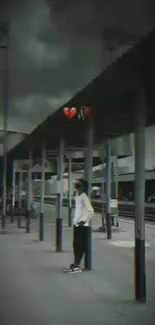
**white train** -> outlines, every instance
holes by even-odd
[[[134,177],[135,177],[134,173],[130,174],[122,174],[118,176],[118,195],[119,199],[124,200],[134,200]],[[151,197],[155,197],[155,171],[145,172],[145,177],[146,181],[145,186],[146,190],[145,197],[147,203],[149,201]],[[45,195],[55,195],[57,191],[57,177],[52,175],[51,179],[45,181]],[[92,181],[93,184],[92,189],[92,193],[93,197],[97,197],[99,198],[101,194],[101,185],[105,182],[104,178],[93,178]],[[64,196],[66,196],[67,198],[68,192],[68,176],[64,174],[63,184],[63,188]],[[37,196],[40,186],[40,181],[35,179],[34,184],[34,194],[36,194]],[[75,179],[83,177],[83,175],[76,173],[73,175],[72,190],[72,194],[74,190],[74,185]]]

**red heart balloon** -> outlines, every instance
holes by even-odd
[[[84,110],[84,115],[89,116],[93,115],[92,114],[92,109],[89,107],[85,107]]]
[[[70,111],[68,107],[65,107],[63,111],[64,111],[65,116],[69,119],[70,118],[69,114],[70,116],[69,111]]]
[[[70,119],[72,119],[76,114],[76,109],[77,108],[73,107],[70,109],[69,116],[70,114]]]

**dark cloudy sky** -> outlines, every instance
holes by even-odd
[[[107,66],[116,55],[120,55],[126,49],[124,38],[130,40],[146,33],[146,31],[152,27],[155,20],[154,0],[82,0],[66,0],[24,0],[0,0],[0,20],[10,21],[9,71],[9,129],[24,132],[29,132],[50,114],[56,110],[76,93],[80,89],[100,73],[103,68]],[[108,49],[109,45],[113,45],[116,49],[112,56]],[[1,115],[3,103],[2,87],[0,88]],[[0,66],[1,70],[3,66],[3,59],[2,51],[0,51]],[[3,120],[2,117],[0,126],[2,129]],[[0,76],[0,84],[2,85],[2,76]],[[121,45],[117,45],[119,39]]]

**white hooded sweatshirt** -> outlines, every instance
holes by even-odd
[[[82,193],[82,194],[76,197],[75,200],[75,216],[73,222],[76,227],[80,226],[77,224],[82,221],[86,223],[83,225],[89,227],[89,222],[90,222],[93,216],[94,212],[94,210],[88,197],[85,193]]]

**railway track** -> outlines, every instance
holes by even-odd
[[[118,207],[119,211],[119,215],[122,217],[131,218],[133,219],[134,218],[134,214],[135,206],[134,202],[131,202],[119,201]],[[145,206],[145,220],[155,222],[155,204],[153,203],[146,203]],[[102,209],[102,205],[101,201],[97,200],[92,200],[92,204],[95,212],[101,213]],[[55,205],[56,203],[56,197],[47,196],[46,198],[45,196],[44,202],[47,204]],[[67,208],[69,203],[67,198],[64,198],[63,201],[63,206]],[[39,196],[35,196],[35,200],[38,201],[39,201]],[[72,205],[74,208],[75,203],[73,199],[72,201]]]

